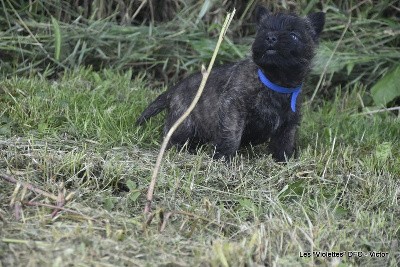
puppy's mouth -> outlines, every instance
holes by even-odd
[[[274,55],[278,52],[274,49],[269,49],[267,50],[266,50],[265,54],[268,55]]]

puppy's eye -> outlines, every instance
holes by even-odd
[[[292,32],[291,31],[290,35],[292,39],[296,41],[299,40],[299,37],[296,33]]]

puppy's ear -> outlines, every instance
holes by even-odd
[[[261,20],[266,17],[268,17],[270,13],[264,6],[258,5],[257,5],[255,9],[255,15],[257,24],[260,24]]]
[[[323,12],[314,12],[316,13],[312,13],[307,16],[315,32],[315,34],[314,39],[318,39],[318,38],[322,31],[325,23],[325,13]]]

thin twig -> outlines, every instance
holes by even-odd
[[[66,208],[53,205],[38,202],[22,201],[21,203],[28,206],[41,206],[50,208],[60,210],[77,215],[81,216],[85,219],[93,221],[95,221],[97,220],[93,218],[85,215],[77,211]]]
[[[54,195],[47,192],[43,190],[38,188],[35,186],[29,183],[25,182],[21,182],[17,180],[13,177],[5,174],[0,174],[0,178],[4,179],[6,181],[14,184],[18,184],[19,183],[28,189],[34,192],[42,195],[52,199],[56,201],[58,200],[57,196]]]
[[[4,217],[2,213],[3,213],[3,210],[0,209],[0,221],[3,221],[4,223],[8,223],[7,222]]]
[[[19,221],[21,219],[22,209],[21,204],[18,200],[13,206],[14,206],[14,214],[16,221]]]
[[[63,207],[66,202],[65,197],[65,191],[64,184],[63,182],[59,185],[58,192],[57,207]],[[56,209],[52,212],[51,217],[53,218],[57,215],[60,210],[61,209]]]
[[[374,110],[361,113],[355,114],[353,115],[370,115],[376,113],[385,112],[399,110],[400,112],[400,105],[399,107],[383,108],[385,109]]]
[[[165,213],[163,217],[163,221],[161,223],[159,227],[159,232],[163,232],[165,229],[171,215],[173,215],[173,212],[169,212]]]
[[[325,65],[324,69],[321,75],[317,85],[309,102],[310,103],[313,101],[317,93],[321,86],[322,82],[323,79],[327,71],[328,67],[340,44],[344,37],[344,36],[348,29],[351,23],[351,17],[350,15],[347,23],[342,33],[342,34],[337,42],[335,47],[333,51]]]
[[[200,220],[205,222],[209,224],[212,224],[218,227],[223,227],[224,225],[215,221],[199,215],[197,214],[192,213],[184,211],[172,211],[170,212],[166,212],[163,216],[162,222],[160,224],[159,230],[160,232],[164,231],[169,219],[172,215],[180,215],[188,217],[195,220]],[[224,223],[227,225],[238,227],[237,225],[230,223]]]
[[[147,0],[143,0],[142,2],[135,12],[130,19],[129,23],[133,23],[132,22],[136,17],[139,13],[140,11],[144,6],[147,2]]]
[[[336,135],[333,140],[332,145],[331,152],[325,164],[324,170],[321,177],[323,180],[325,177],[325,175],[328,168],[328,164],[329,164],[333,154],[335,148],[336,140]]]
[[[204,70],[204,65],[202,68],[202,73],[203,77],[195,97],[190,105],[183,115],[178,119],[165,136],[157,158],[156,164],[154,168],[151,181],[148,189],[147,196],[147,200],[145,206],[144,212],[145,216],[149,215],[151,211],[151,205],[156,181],[163,157],[166,148],[172,135],[177,128],[186,118],[194,108],[198,101],[202,93],[209,75],[212,69],[214,62],[223,39],[235,13],[235,8],[232,13],[228,13],[220,33],[218,41],[212,57],[207,70]]]

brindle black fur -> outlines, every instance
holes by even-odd
[[[297,99],[296,112],[292,111],[290,105],[291,95],[279,93],[267,88],[260,81],[256,70],[260,68],[271,82],[286,87],[295,87],[303,83],[309,71],[319,36],[324,26],[325,16],[322,12],[313,13],[303,19],[294,14],[271,14],[266,8],[258,6],[256,10],[257,32],[252,48],[252,57],[236,63],[222,66],[213,69],[206,84],[203,94],[194,110],[172,136],[169,146],[173,145],[182,146],[187,142],[188,146],[193,149],[199,144],[212,143],[215,147],[215,158],[224,157],[228,159],[234,156],[239,147],[250,143],[254,145],[269,141],[269,150],[275,160],[284,161],[292,156],[295,151],[296,133],[301,118],[300,111],[301,96]],[[188,77],[162,94],[151,103],[137,120],[137,124],[141,124],[164,109],[168,110],[164,127],[164,135],[192,102],[202,78],[201,72]]]

